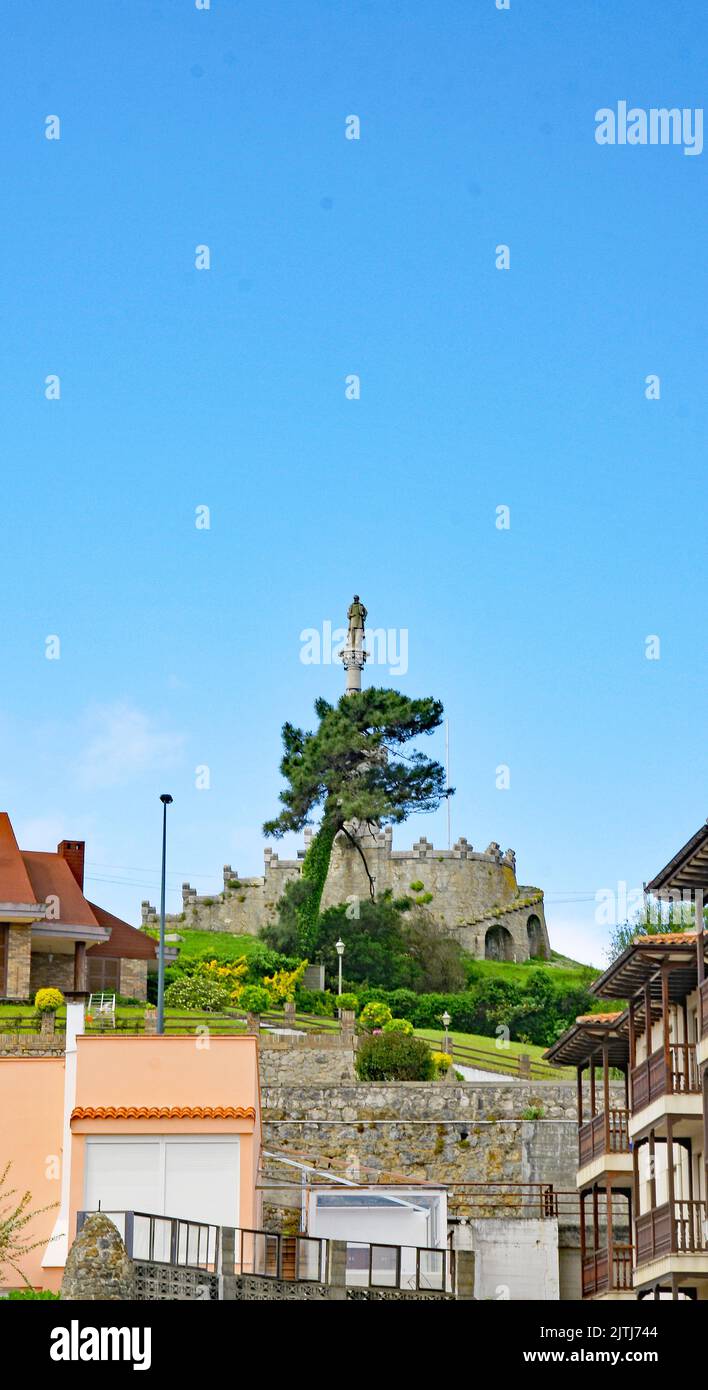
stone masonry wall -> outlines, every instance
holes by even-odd
[[[486,939],[489,928],[505,927],[505,959],[527,960],[530,954],[550,954],[541,890],[517,884],[514,852],[509,850],[503,856],[497,844],[491,844],[483,854],[474,850],[463,837],[452,850],[437,850],[423,837],[407,851],[393,851],[390,827],[380,832],[359,831],[359,841],[378,894],[390,888],[396,896],[432,897],[425,905],[444,929],[455,933],[467,950],[482,958],[488,952]],[[263,877],[240,879],[230,865],[224,866],[224,890],[212,897],[197,895],[188,883],[183,886],[183,915],[169,917],[170,925],[256,935],[262,926],[274,920],[277,904],[287,882],[300,876],[305,849],[296,860],[281,860],[269,847],[265,851],[265,869]],[[343,833],[335,841],[322,901],[323,910],[335,904],[368,898],[369,883],[361,856]],[[155,908],[146,901],[143,905],[143,923],[156,922]],[[532,951],[529,942],[529,924],[536,924]]]
[[[362,1182],[406,1180],[448,1184],[451,1216],[482,1216],[468,1183],[541,1183],[574,1194],[577,1162],[577,1122],[575,1085],[555,1082],[398,1083],[317,1085],[263,1084],[264,1148]],[[276,1225],[279,1219],[273,1192],[266,1199],[266,1216]],[[271,1181],[283,1178],[283,1166],[268,1162],[267,1171]],[[520,1196],[507,1195],[511,1215],[519,1206]],[[542,1108],[543,1119],[525,1118],[534,1108]]]
[[[35,951],[31,956],[30,993],[33,998],[39,988],[53,987],[65,991],[74,989],[74,958],[73,954],[43,951]]]
[[[12,999],[25,999],[29,997],[30,989],[31,933],[29,926],[16,926],[11,924],[8,928],[6,997]]]
[[[124,997],[133,998],[143,1002],[147,999],[147,960],[123,958],[120,963],[120,992]]]

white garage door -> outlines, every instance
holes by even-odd
[[[239,1137],[156,1137],[127,1136],[121,1139],[87,1138],[85,1152],[84,1209],[90,1211],[100,1209],[110,1214],[128,1211],[178,1218],[189,1221],[234,1226],[239,1224]],[[146,1235],[143,1222],[140,1244],[144,1243]],[[136,1248],[135,1254],[144,1256],[148,1251]]]

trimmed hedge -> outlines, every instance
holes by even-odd
[[[424,1081],[434,1079],[435,1067],[430,1048],[422,1040],[397,1032],[389,1032],[365,1037],[360,1042],[355,1061],[356,1072],[359,1079],[366,1081]]]
[[[508,1027],[511,1039],[548,1047],[581,1014],[590,1011],[597,1001],[584,984],[569,988],[563,980],[557,985],[550,970],[529,968],[522,982],[485,978],[459,994],[419,994],[406,988],[392,991],[361,987],[358,992],[361,1009],[374,1000],[388,1005],[394,1017],[407,1019],[417,1028],[442,1028],[441,1017],[446,1010],[451,1016],[451,1030],[494,1037],[498,1026]]]

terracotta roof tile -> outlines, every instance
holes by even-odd
[[[697,933],[693,928],[692,930],[681,932],[676,932],[643,934],[633,938],[633,945],[651,946],[656,943],[677,943],[684,944],[688,942],[695,942]]]
[[[228,1106],[160,1106],[80,1106],[73,1108],[71,1120],[96,1119],[255,1119],[256,1113],[254,1107]]]
[[[585,1015],[576,1017],[576,1023],[581,1025],[602,1022],[611,1022],[621,1017],[624,1011],[620,1010],[613,1012],[605,1012]]]

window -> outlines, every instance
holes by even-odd
[[[119,993],[120,979],[120,960],[101,957],[92,958],[90,953],[86,956],[87,966],[87,987],[90,993]]]

